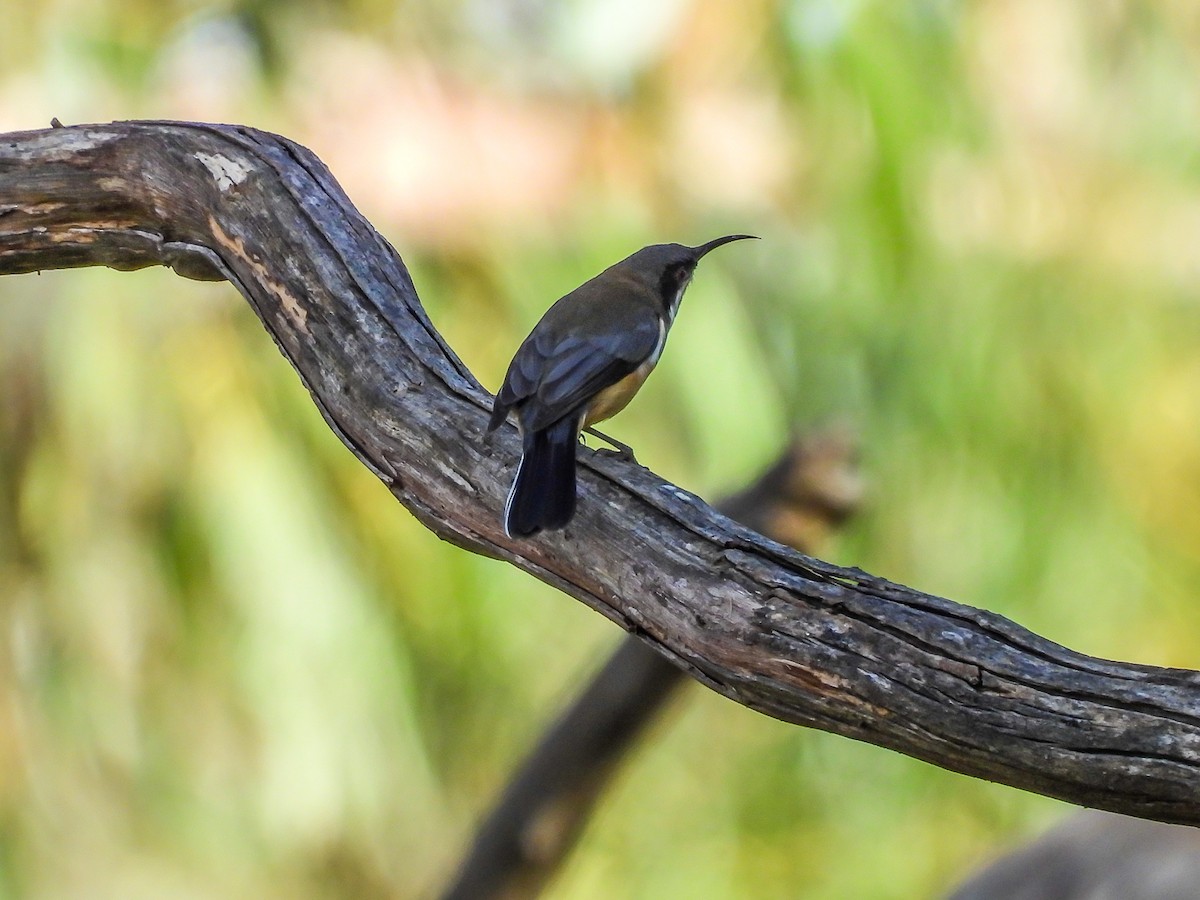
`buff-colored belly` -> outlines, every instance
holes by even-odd
[[[657,359],[645,363],[628,376],[599,392],[589,406],[584,419],[583,427],[588,427],[593,424],[603,421],[615,415],[623,409],[637,392],[652,370]]]

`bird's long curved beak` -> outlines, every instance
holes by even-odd
[[[728,243],[741,240],[752,239],[758,239],[758,236],[739,234],[720,237],[693,248],[692,249],[697,260],[716,248]]]

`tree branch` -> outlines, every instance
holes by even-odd
[[[1083,804],[1165,821],[1200,824],[1200,673],[1104,661],[1066,649],[1000,617],[801,555],[728,520],[692,496],[633,464],[582,453],[579,515],[568,530],[531,541],[509,540],[500,527],[500,508],[517,455],[516,429],[504,428],[491,443],[480,440],[490,399],[429,323],[400,258],[353,207],[327,170],[310,152],[282,138],[246,128],[178,123],[119,123],[0,135],[0,274],[96,264],[125,269],[163,263],[192,278],[226,277],[243,293],[298,371],[331,427],[429,529],[460,546],[512,562],[640,635],[699,681],[738,702],[772,716],[877,744],[950,769]]]

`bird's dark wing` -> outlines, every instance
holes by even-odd
[[[511,362],[502,385],[493,402],[493,407],[487,430],[489,432],[493,431],[503,423],[511,409],[530,397],[536,390],[538,379],[538,371],[542,363],[540,357],[528,349],[533,339],[532,333],[521,346]]]
[[[582,409],[595,394],[630,374],[653,353],[660,339],[659,318],[649,305],[625,301],[620,297],[594,298],[569,296],[563,300],[594,301],[603,315],[588,317],[586,329],[565,327],[570,320],[571,307],[554,306],[521,346],[513,360],[497,400],[497,407],[506,410],[520,404],[523,427],[528,430],[538,430]]]

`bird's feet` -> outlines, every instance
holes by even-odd
[[[583,432],[600,439],[611,445],[612,449],[606,448],[597,449],[596,453],[622,460],[637,463],[636,457],[632,449],[627,445],[591,427],[583,428]]]

